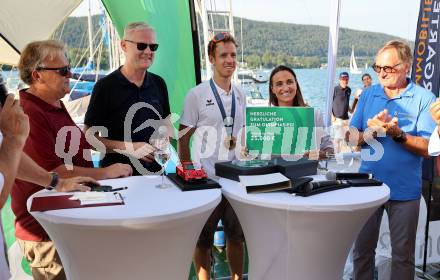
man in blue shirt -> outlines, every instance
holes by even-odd
[[[412,56],[409,46],[405,43],[398,41],[390,41],[378,51],[373,69],[377,72],[380,84],[371,86],[364,91],[359,101],[358,107],[350,123],[350,130],[347,134],[347,138],[350,142],[362,147],[362,160],[360,172],[369,172],[389,186],[391,192],[389,201],[380,207],[367,222],[359,234],[355,244],[353,255],[354,266],[353,279],[373,279],[375,251],[377,244],[381,219],[385,209],[388,213],[392,251],[392,258],[391,279],[414,279],[414,265],[415,243],[422,183],[421,179],[422,157],[428,156],[428,139],[435,127],[429,111],[430,104],[436,100],[432,93],[410,81],[407,76],[411,68]],[[360,133],[353,133],[356,129]],[[357,134],[359,138],[354,139]]]

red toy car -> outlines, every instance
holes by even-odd
[[[192,162],[182,162],[182,164],[177,166],[177,175],[179,176],[185,181],[189,182],[194,181],[205,180],[207,179],[207,175],[204,169],[199,165]]]

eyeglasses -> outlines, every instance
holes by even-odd
[[[36,70],[39,71],[46,70],[55,71],[60,75],[64,77],[65,77],[69,74],[71,70],[71,66],[69,65],[66,66],[54,68],[50,67],[37,67]]]
[[[226,39],[230,38],[231,35],[227,32],[219,32],[221,33],[217,33],[212,39],[210,43],[210,48],[209,52],[212,53],[213,49],[215,48],[216,44]]]
[[[151,49],[150,50],[150,51],[155,52],[158,48],[159,45],[154,43],[153,44],[149,44],[141,42],[137,42],[125,39],[125,41],[135,44],[136,44],[137,48],[139,51],[143,51],[147,48]]]
[[[394,73],[398,71],[396,70],[398,69],[394,68],[404,63],[399,63],[393,66],[379,66],[375,64],[372,65],[373,70],[377,73],[380,73],[382,69],[385,73]]]
[[[217,34],[213,37],[212,41],[215,43],[217,43],[226,39],[230,37],[230,34],[227,32],[221,32]]]

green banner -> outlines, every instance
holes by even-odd
[[[303,154],[305,151],[314,150],[316,145],[314,126],[314,109],[310,107],[248,107],[246,110],[246,144],[251,154],[272,155],[294,155]]]
[[[113,22],[113,23],[122,39],[124,26],[130,22],[139,21],[143,21],[152,26],[155,30],[159,48],[156,53],[155,60],[149,71],[159,75],[165,80],[168,88],[171,112],[181,114],[183,107],[184,98],[188,90],[196,85],[190,14],[189,2],[182,0],[146,0],[148,1],[130,0],[119,1],[113,0],[102,0],[103,3]]]

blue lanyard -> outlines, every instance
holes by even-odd
[[[221,99],[216,87],[213,81],[213,79],[210,79],[210,85],[213,93],[216,100],[222,116],[222,120],[225,121],[226,117],[226,113]],[[232,94],[231,92],[232,97],[232,101],[231,112],[232,124],[230,125],[226,125],[225,123],[225,126],[229,132],[230,136],[232,136],[235,117],[235,109],[236,111],[235,104],[235,95],[231,84]]]

